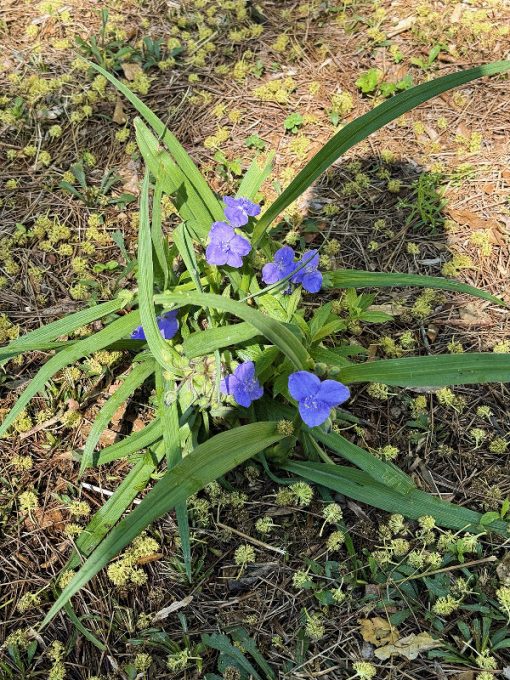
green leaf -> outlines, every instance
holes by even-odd
[[[85,469],[91,465],[94,451],[102,433],[118,409],[138,387],[143,384],[148,377],[154,372],[155,362],[151,358],[135,365],[132,370],[115,392],[110,397],[103,406],[97,415],[94,421],[86,441],[83,452],[80,465],[80,477]]]
[[[254,660],[263,671],[269,680],[274,680],[275,676],[273,671],[258,649],[254,640],[248,634],[244,628],[238,627],[229,632],[234,641],[239,643],[244,650],[251,655]]]
[[[272,221],[309,187],[328,167],[350,148],[393,120],[426,101],[450,89],[464,84],[479,77],[501,73],[510,68],[510,61],[500,61],[447,75],[419,85],[396,95],[343,127],[306,165],[272,205],[266,211],[257,222],[254,232],[253,247],[257,245]]]
[[[345,329],[347,326],[346,320],[337,318],[332,321],[326,324],[315,333],[312,338],[312,342],[316,343],[323,339],[340,331]]]
[[[160,444],[138,460],[112,495],[98,510],[91,519],[83,531],[76,540],[76,546],[79,552],[73,555],[65,567],[69,569],[75,569],[80,565],[82,556],[89,556],[120,518],[138,495],[145,489],[154,472],[164,456],[163,446]]]
[[[124,299],[118,297],[117,299],[81,310],[32,331],[23,336],[12,341],[5,347],[0,349],[0,359],[17,354],[39,348],[61,336],[68,335],[77,329],[115,312],[122,308],[125,303]]]
[[[416,488],[410,477],[409,477],[397,467],[390,463],[386,463],[365,450],[352,443],[341,435],[335,432],[326,433],[319,428],[313,428],[310,433],[315,439],[325,445],[330,449],[367,473],[371,478],[377,482],[395,489],[402,493],[406,493]]]
[[[261,677],[253,666],[239,649],[233,646],[227,635],[218,633],[214,633],[212,634],[202,634],[201,638],[204,645],[216,650],[230,659],[235,664],[245,671],[250,677],[256,680],[262,680]]]
[[[260,164],[262,158],[259,156],[253,159],[240,184],[236,196],[243,197],[253,200],[263,183],[271,173],[273,165],[272,163],[275,153],[274,151],[268,154],[266,159]]]
[[[143,123],[140,119],[136,118],[134,122],[137,142],[141,153],[148,167],[163,191],[171,196],[174,203],[181,216],[189,225],[198,240],[206,239],[212,219],[209,211],[199,195],[167,151],[160,147],[157,139]]]
[[[489,528],[500,535],[507,536],[508,524],[502,521],[493,522],[489,527],[480,527],[481,514],[473,511],[441,500],[423,491],[416,489],[403,494],[374,480],[363,471],[333,464],[308,462],[290,462],[281,467],[290,472],[301,476],[308,480],[359,501],[392,513],[399,513],[411,519],[418,519],[423,516],[430,515],[434,517],[438,525],[458,531],[466,531],[477,533]]]
[[[0,436],[4,434],[32,398],[36,394],[44,389],[46,384],[54,374],[66,366],[73,363],[82,358],[100,350],[129,334],[139,323],[140,318],[138,311],[133,311],[111,323],[107,327],[61,351],[50,359],[43,365],[18,399],[0,426]]]
[[[440,277],[421,275],[393,273],[371,272],[359,270],[341,270],[326,273],[324,277],[324,289],[372,287],[416,287],[437,289],[469,294],[473,296],[493,302],[506,307],[506,303],[497,297],[470,285]]]
[[[213,221],[223,219],[223,212],[221,206],[208,184],[184,148],[156,115],[132,92],[115,77],[96,64],[88,62],[90,66],[101,74],[125,96],[163,141],[181,171],[193,187],[195,193],[206,207]]]
[[[173,232],[173,239],[178,251],[191,278],[194,283],[197,290],[202,291],[202,286],[200,278],[200,273],[192,240],[189,234],[186,224],[179,224]]]
[[[172,469],[176,464],[182,460],[182,456],[178,408],[178,403],[175,397],[176,384],[167,380],[159,367],[156,373],[156,389],[158,404],[158,410],[163,430],[163,444],[168,470]],[[186,501],[176,504],[176,515],[186,573],[189,581],[191,581],[191,556],[190,533]]]
[[[158,363],[165,369],[169,369],[169,364],[176,353],[169,343],[162,336],[157,321],[153,302],[154,280],[152,253],[152,245],[149,210],[149,171],[146,169],[140,196],[140,220],[138,244],[138,269],[137,276],[139,295],[139,307],[141,322],[150,351]]]
[[[162,192],[161,183],[157,181],[154,191],[151,230],[151,237],[155,258],[155,272],[159,273],[155,277],[165,290],[168,286],[168,282],[171,276],[169,262],[169,251],[168,244],[164,236],[162,228],[161,206]]]
[[[310,351],[311,355],[315,362],[323,363],[333,367],[342,367],[351,365],[351,362],[339,353],[338,350],[333,350],[322,347],[313,347]]]
[[[442,387],[452,385],[495,383],[510,382],[510,354],[476,353],[466,353],[453,355],[440,355],[372,361],[341,368],[340,378],[344,383],[378,382],[393,386],[408,387]]]
[[[310,359],[305,348],[296,337],[286,326],[246,304],[229,299],[222,296],[206,293],[184,293],[180,294],[164,294],[154,296],[155,304],[179,306],[191,305],[219,309],[232,314],[249,323],[281,350],[297,368],[305,368]]]
[[[194,333],[189,336],[184,340],[183,345],[184,352],[189,358],[193,358],[213,353],[216,349],[220,349],[248,341],[260,336],[260,332],[252,325],[246,322],[207,329],[203,331]]]
[[[152,522],[214,480],[224,475],[230,470],[261,451],[282,439],[282,435],[277,433],[275,422],[260,422],[243,426],[218,434],[199,446],[159,480],[136,508],[113,529],[84,563],[69,585],[65,588],[46,616],[40,627],[45,627],[72,596],[88,583],[108,562]]]
[[[356,86],[360,89],[362,93],[367,94],[375,91],[377,87],[383,76],[382,71],[376,68],[371,68],[366,72],[359,76],[355,82]]]
[[[147,447],[157,441],[162,435],[162,425],[160,419],[158,418],[149,423],[147,426],[140,430],[131,434],[123,439],[93,454],[91,465],[96,466],[102,465],[128,456]]]

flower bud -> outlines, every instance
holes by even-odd
[[[324,377],[328,371],[328,367],[325,363],[319,362],[314,365],[314,371],[316,375],[320,377]]]

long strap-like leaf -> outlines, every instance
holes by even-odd
[[[198,491],[212,481],[224,475],[230,470],[261,451],[282,439],[276,428],[276,422],[261,422],[243,426],[218,434],[199,446],[159,480],[138,506],[116,526],[89,557],[71,582],[63,591],[48,613],[41,625],[46,626],[70,598],[87,583],[119,552],[153,521]]]
[[[324,444],[333,451],[367,473],[371,478],[377,482],[393,488],[402,493],[406,493],[416,488],[411,479],[403,472],[398,468],[390,463],[385,463],[368,452],[352,443],[336,432],[325,433],[320,428],[312,428],[311,433],[314,438]]]
[[[120,309],[124,304],[121,298],[117,299],[81,310],[38,328],[15,340],[10,343],[4,348],[0,349],[0,359],[9,356],[14,356],[23,352],[42,347],[59,337],[70,333],[77,329],[112,313]]]
[[[510,61],[501,61],[447,75],[419,85],[392,97],[365,114],[357,118],[343,127],[307,164],[278,198],[259,219],[254,231],[254,246],[256,246],[273,220],[311,185],[328,167],[350,148],[393,120],[428,100],[448,90],[483,76],[498,74],[510,69]]]
[[[453,355],[439,355],[420,357],[409,357],[367,362],[340,368],[340,380],[346,383],[377,382],[389,385],[405,387],[440,387],[452,385],[456,385],[510,382],[510,354],[484,353],[466,353]]]
[[[190,358],[210,354],[217,350],[233,345],[237,345],[252,339],[260,335],[260,332],[251,324],[246,322],[242,322],[237,324],[231,324],[224,326],[210,328],[203,331],[193,333],[184,340],[183,347],[185,354]]]
[[[93,454],[92,461],[92,466],[97,466],[112,462],[119,459],[141,450],[154,443],[162,436],[162,425],[160,419],[156,418],[145,427],[138,431],[133,433],[121,440]]]
[[[153,129],[157,135],[161,137],[165,145],[175,160],[180,169],[194,187],[197,195],[201,197],[203,202],[210,214],[212,220],[222,220],[223,213],[219,202],[206,181],[184,148],[156,115],[127,87],[111,74],[96,64],[89,61],[89,65],[101,74],[121,92],[130,102]]]
[[[167,151],[159,146],[157,139],[143,123],[140,119],[136,118],[134,122],[137,142],[141,153],[150,171],[160,185],[163,191],[172,197],[173,202],[184,220],[187,221],[198,241],[205,240],[211,225],[211,215],[202,199]]]
[[[311,360],[304,346],[285,325],[279,322],[244,303],[238,302],[222,296],[206,293],[166,294],[153,296],[156,304],[178,306],[193,305],[218,309],[228,312],[248,322],[280,349],[297,368],[301,369],[306,367]]]
[[[438,525],[460,531],[467,531],[478,533],[487,528],[506,537],[508,530],[508,523],[498,520],[485,527],[481,525],[482,515],[472,510],[443,501],[423,491],[416,489],[404,494],[400,493],[395,489],[378,483],[363,471],[348,467],[325,463],[303,462],[289,462],[283,466],[284,469],[346,496],[389,512],[401,514],[412,519],[418,519],[423,516],[430,515],[434,517]]]
[[[76,545],[80,554],[73,554],[66,568],[73,569],[79,565],[81,556],[88,557],[99,544],[111,529],[119,520],[135,499],[146,486],[154,472],[164,456],[164,447],[160,444],[139,459],[129,472],[110,498],[98,509],[76,541]]]
[[[114,393],[109,398],[96,416],[86,441],[83,452],[80,465],[80,475],[83,474],[84,470],[92,464],[93,452],[103,432],[119,407],[123,404],[133,392],[141,386],[150,375],[154,372],[155,361],[150,357],[144,361],[136,364],[133,369]]]
[[[116,320],[100,331],[59,352],[44,364],[20,396],[11,410],[7,415],[0,427],[0,435],[4,434],[31,399],[35,395],[44,389],[45,384],[53,375],[66,366],[82,358],[100,350],[129,334],[139,323],[140,319],[138,311],[134,311]]]
[[[475,287],[461,282],[440,277],[421,275],[397,273],[372,272],[360,270],[340,270],[328,272],[324,278],[324,288],[329,289],[342,288],[383,287],[411,287],[430,288],[465,293],[506,307],[506,303],[499,298]]]
[[[137,277],[139,292],[139,308],[141,321],[147,343],[152,354],[156,360],[164,369],[168,369],[171,361],[176,355],[175,351],[162,336],[158,326],[153,302],[154,280],[152,252],[152,245],[149,210],[149,186],[150,182],[149,171],[146,169],[140,196],[140,219],[138,245],[138,270]]]

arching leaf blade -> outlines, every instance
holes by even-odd
[[[510,61],[500,61],[457,72],[426,82],[395,95],[370,111],[347,124],[326,143],[322,148],[305,166],[271,206],[266,211],[257,222],[254,232],[254,246],[258,243],[273,220],[295,200],[333,163],[350,148],[393,120],[430,99],[450,89],[457,87],[480,77],[502,73],[510,69]]]
[[[70,584],[64,589],[42,622],[41,627],[45,627],[73,595],[84,586],[119,552],[153,521],[161,516],[212,481],[224,475],[230,470],[269,446],[281,440],[282,436],[277,431],[275,422],[261,422],[243,426],[218,434],[199,446],[159,480],[138,506],[112,530],[85,562]]]

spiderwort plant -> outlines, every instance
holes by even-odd
[[[441,77],[398,94],[342,128],[306,166],[272,204],[261,207],[253,201],[271,168],[254,161],[241,181],[238,197],[219,200],[182,146],[161,122],[126,86],[100,67],[90,64],[129,100],[146,122],[135,118],[136,139],[148,170],[141,189],[138,259],[138,288],[122,292],[118,299],[88,308],[36,330],[0,349],[0,362],[35,349],[56,351],[18,398],[0,426],[0,435],[5,435],[32,398],[63,368],[96,352],[119,346],[133,359],[133,367],[99,412],[93,438],[124,400],[144,383],[155,385],[153,421],[142,430],[92,455],[87,465],[101,465],[145,449],[150,455],[139,457],[121,486],[76,541],[77,553],[67,567],[80,569],[45,617],[44,625],[112,558],[154,520],[175,507],[187,565],[191,564],[185,506],[186,498],[249,458],[279,449],[283,469],[363,502],[413,518],[431,514],[439,525],[461,531],[508,533],[503,520],[483,522],[479,513],[441,501],[417,488],[407,474],[343,438],[335,409],[354,395],[357,383],[377,382],[401,388],[510,381],[510,356],[490,353],[407,357],[393,360],[355,361],[342,351],[342,321],[317,296],[315,313],[299,302],[303,290],[316,296],[319,291],[370,286],[411,285],[465,292],[501,305],[499,298],[461,283],[440,278],[342,270],[321,274],[317,250],[296,254],[292,248],[273,241],[268,232],[271,223],[353,144],[432,97],[484,75],[498,74],[510,69],[510,62],[501,62]],[[174,232],[171,249],[161,228],[161,195],[173,201],[183,223]],[[105,327],[87,337],[56,343],[58,339],[101,319]],[[157,476],[159,480],[134,510],[121,518],[137,494]],[[286,295],[274,285],[287,278],[293,295]],[[340,466],[331,456],[348,460],[350,466]],[[164,276],[155,276],[156,261]],[[186,270],[177,266],[176,251]],[[157,472],[166,461],[166,472]],[[142,348],[135,340],[146,339]],[[262,267],[253,266],[264,257]],[[94,440],[83,451],[95,447]]]

